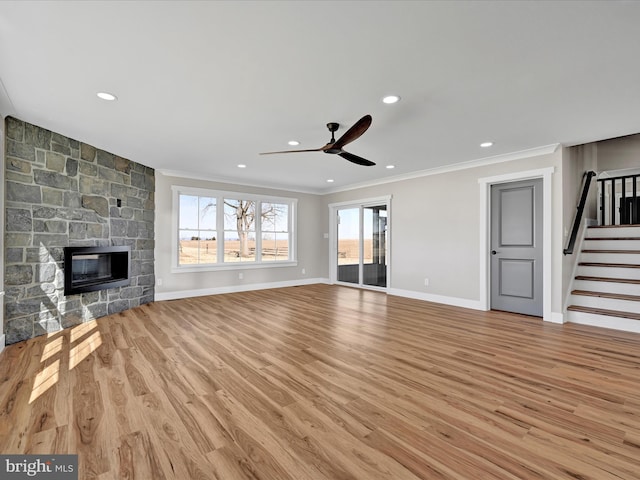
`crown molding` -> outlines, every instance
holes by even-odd
[[[353,184],[331,189],[312,189],[298,188],[284,185],[241,181],[237,179],[204,175],[173,170],[161,169],[155,170],[160,174],[171,177],[210,181],[220,183],[268,189],[317,195],[324,195],[391,183],[429,176],[442,174],[522,159],[554,153],[561,144],[557,143],[540,147],[483,158],[471,161],[438,167],[380,179]]]
[[[219,177],[172,170],[162,169],[156,169],[155,172],[170,177],[181,178],[207,181],[226,184],[252,187],[289,192],[293,192],[317,195],[322,195],[325,193],[320,190],[297,188],[280,184],[273,184],[242,181],[233,178]]]
[[[471,161],[427,169],[377,180],[369,181],[332,189],[324,190],[324,194],[329,194],[336,193],[402,181],[429,176],[436,175],[501,163],[554,153],[560,145],[558,143],[540,147],[488,157],[483,158]]]

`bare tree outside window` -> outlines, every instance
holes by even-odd
[[[209,195],[205,196],[181,193],[179,197],[178,252],[178,265],[248,262],[277,262],[290,260],[292,252],[290,252],[292,210],[289,202],[273,202],[267,199],[242,200],[235,198]],[[222,227],[222,231],[215,231],[218,225]]]
[[[242,259],[248,259],[253,256],[255,259],[255,233],[256,205],[254,201],[225,199],[224,204],[225,255],[225,261],[232,260],[234,255],[242,261]],[[228,253],[231,254],[231,259],[226,258]],[[234,231],[237,237],[231,236]],[[251,250],[253,246],[253,253]]]
[[[231,252],[231,261],[233,261],[233,254],[237,251],[233,247],[234,240],[230,235],[232,229],[237,236],[238,245],[236,258],[243,260],[255,259],[256,229],[257,205],[255,201],[225,199],[225,243],[226,241],[225,253]],[[280,243],[282,243],[282,233],[289,229],[282,227],[283,222],[286,226],[288,209],[286,205],[264,202],[260,206],[260,217],[262,232],[278,231]],[[263,259],[276,259],[273,255],[269,258],[263,253]],[[269,252],[273,251],[273,246]],[[224,259],[227,260],[227,254]]]

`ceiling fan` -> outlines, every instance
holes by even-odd
[[[360,137],[370,127],[372,120],[371,115],[365,115],[350,128],[336,141],[333,134],[339,129],[339,123],[328,123],[327,127],[331,133],[331,140],[325,146],[315,149],[293,150],[259,153],[262,155],[287,153],[310,152],[321,151],[328,154],[337,154],[343,158],[353,163],[364,166],[374,166],[376,163],[345,151],[342,148]]]

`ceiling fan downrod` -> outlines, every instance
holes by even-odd
[[[331,133],[331,139],[328,145],[332,145],[335,144],[336,140],[335,141],[334,133],[338,130],[339,126],[339,123],[333,122],[329,122],[331,123],[327,123],[327,127]],[[324,153],[328,153],[333,154],[339,153],[342,149],[336,149],[331,148],[324,150]]]

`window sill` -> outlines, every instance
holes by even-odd
[[[240,262],[233,264],[209,265],[201,265],[175,266],[171,268],[171,273],[189,273],[208,272],[253,269],[271,268],[286,267],[294,267],[298,265],[298,261],[282,261],[282,262],[240,263]]]

